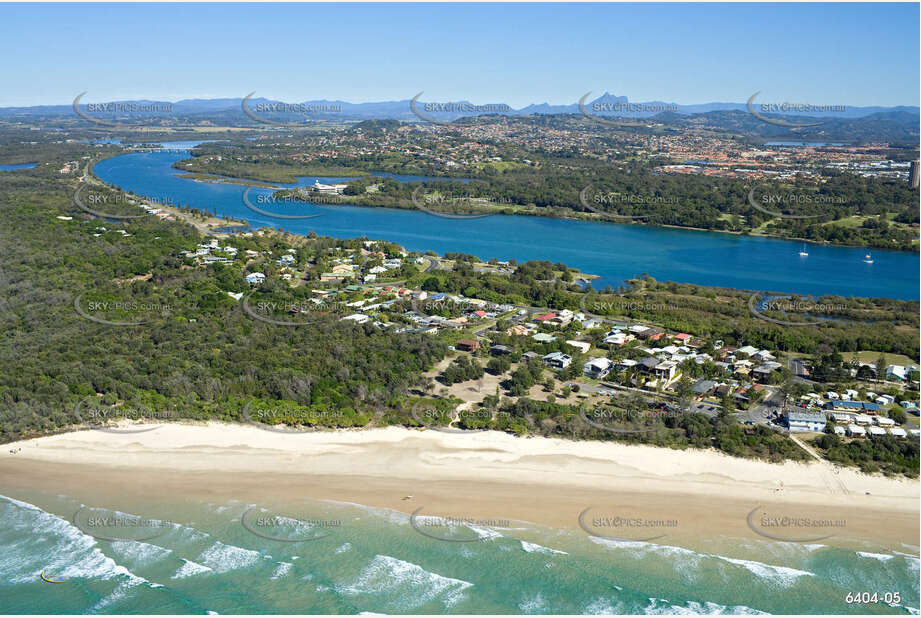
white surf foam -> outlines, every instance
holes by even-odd
[[[222,543],[217,541],[201,553],[197,560],[218,573],[223,573],[253,565],[263,556],[260,552]]]
[[[895,558],[895,555],[881,554],[876,553],[866,552],[857,551],[856,554],[862,557],[866,558],[870,558],[881,561],[887,561]]]
[[[624,611],[621,603],[602,598],[598,598],[591,601],[582,608],[581,614],[586,615],[620,615],[631,613]]]
[[[124,577],[131,586],[149,582],[107,556],[99,549],[95,538],[84,533],[70,522],[29,503],[4,496],[0,498],[13,506],[5,508],[2,527],[4,532],[12,533],[13,539],[0,559],[0,572],[5,573],[7,583],[28,583],[39,581],[43,571],[58,579],[100,579],[105,580]]]
[[[732,558],[716,554],[700,553],[684,548],[637,541],[622,541],[591,536],[590,540],[597,544],[616,549],[630,549],[635,554],[656,553],[669,557],[676,557],[680,556],[688,558],[688,562],[696,566],[704,558],[716,559],[743,567],[767,582],[790,587],[798,578],[806,576],[814,576],[814,573],[789,567],[772,565],[755,561]]]
[[[213,571],[210,567],[197,563],[187,559],[183,558],[184,563],[176,572],[172,577],[172,579],[182,579],[203,573]]]
[[[521,601],[518,605],[518,607],[523,614],[543,613],[547,604],[541,593],[538,593]]]
[[[383,594],[395,600],[387,604],[394,606],[387,608],[403,612],[419,607],[437,599],[447,608],[452,607],[463,598],[465,590],[474,585],[469,582],[444,576],[428,571],[416,564],[385,555],[376,555],[371,561],[351,583],[335,586],[338,593],[347,596],[354,596],[372,594],[378,595]]]
[[[568,555],[568,552],[557,550],[539,545],[540,544],[531,543],[521,540],[520,542],[523,550],[528,553],[538,553],[557,554]]]
[[[772,582],[776,582],[786,586],[791,586],[798,578],[806,576],[815,576],[810,572],[782,566],[770,565],[755,561],[729,558],[722,556],[713,556],[724,561],[741,566],[763,579]]]
[[[690,601],[683,605],[674,605],[665,599],[650,598],[650,603],[643,610],[642,614],[655,615],[767,615],[767,613],[742,605],[729,606],[707,601],[702,602]]]
[[[275,580],[285,576],[290,570],[293,565],[292,563],[280,562],[273,573],[270,579]]]
[[[162,560],[171,554],[172,550],[148,543],[137,541],[113,541],[110,545],[113,551],[117,553],[122,560],[130,563],[133,569],[143,568]]]

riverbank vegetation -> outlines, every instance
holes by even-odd
[[[194,158],[174,164],[180,170],[291,184],[303,177],[332,177],[346,183],[347,202],[360,206],[417,209],[422,201],[425,207],[452,213],[528,215],[614,221],[622,224],[670,226],[712,231],[773,236],[819,243],[918,251],[918,196],[905,181],[861,176],[820,166],[809,166],[810,175],[755,179],[661,172],[667,160],[625,158],[611,162],[576,153],[545,152],[493,144],[502,155],[498,161],[446,167],[418,157],[399,153],[353,155],[349,149],[351,131],[339,135],[343,155],[330,150],[328,141],[306,138],[296,144],[241,142],[204,144],[194,151]],[[439,178],[435,180],[401,182],[374,176],[371,172]],[[410,138],[426,144],[433,139],[417,131]],[[306,197],[303,191],[284,190],[279,195]],[[447,140],[461,147],[463,139]]]

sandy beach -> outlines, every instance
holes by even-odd
[[[672,542],[719,537],[758,538],[749,526],[753,518],[787,516],[839,522],[833,530],[806,530],[806,534],[833,533],[824,543],[847,545],[869,541],[897,549],[919,545],[919,481],[867,475],[817,462],[776,464],[735,458],[708,451],[685,451],[611,443],[516,437],[496,432],[457,434],[396,428],[331,432],[277,433],[242,424],[163,424],[149,432],[120,434],[89,430],[6,444],[0,458],[0,491],[31,490],[60,491],[89,502],[105,495],[116,503],[159,496],[195,500],[233,499],[281,506],[295,504],[299,499],[332,500],[443,516],[526,521],[552,526],[577,529],[582,512],[589,523],[602,516],[677,521],[667,533]],[[650,530],[618,528],[618,538],[645,538]],[[797,532],[779,528],[772,532],[799,538]]]

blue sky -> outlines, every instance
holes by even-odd
[[[660,100],[682,104],[709,102],[743,102],[757,90],[761,101],[862,105],[919,105],[919,3],[824,4],[303,4],[0,4],[1,106],[70,103],[79,92],[88,91],[85,103],[137,98],[176,100],[184,98],[241,97],[248,93],[291,102],[313,99],[339,99],[354,102],[408,99],[424,89],[426,101],[505,102],[517,108],[530,103],[569,104],[591,90],[594,97],[606,91],[637,101]]]

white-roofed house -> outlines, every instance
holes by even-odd
[[[544,356],[543,359],[548,366],[558,369],[564,369],[568,367],[572,360],[571,356],[568,355],[561,352],[554,352]]]
[[[584,374],[590,378],[601,379],[608,375],[614,364],[610,359],[602,357],[592,359],[584,365]]]
[[[888,365],[885,370],[885,379],[892,379],[901,382],[908,380],[908,370],[905,366],[897,365]]]

